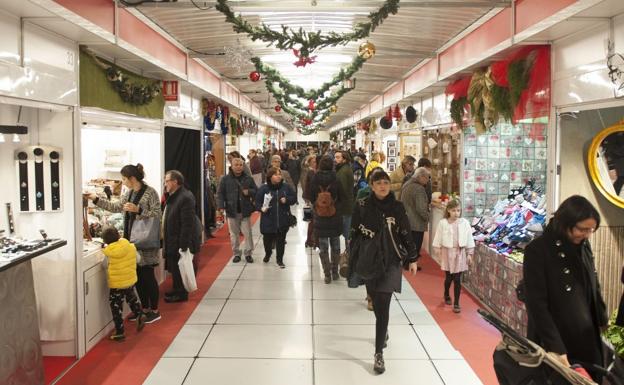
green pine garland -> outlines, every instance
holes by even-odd
[[[498,114],[503,117],[507,121],[511,121],[513,117],[513,112],[514,110],[511,103],[510,89],[506,87],[502,87],[494,84],[490,90],[494,107]]]
[[[451,102],[450,111],[451,119],[455,122],[459,129],[463,129],[463,117],[465,113],[465,105],[469,103],[467,97],[462,97],[457,99],[453,99]]]
[[[531,66],[528,59],[522,59],[509,63],[508,78],[510,93],[510,99],[512,110],[515,110],[521,98],[522,92],[527,88],[530,75]]]
[[[378,11],[370,13],[368,17],[370,21],[366,23],[358,23],[355,27],[353,32],[345,33],[330,32],[323,36],[320,31],[314,32],[307,32],[300,28],[297,32],[282,24],[282,31],[277,31],[264,24],[257,27],[252,25],[240,16],[236,16],[225,0],[217,0],[216,9],[226,16],[226,21],[233,24],[234,31],[238,33],[245,33],[254,41],[258,40],[268,43],[269,47],[273,45],[280,50],[299,49],[302,57],[307,57],[317,49],[342,45],[368,37],[390,14],[394,15],[398,12],[400,0],[387,0]]]

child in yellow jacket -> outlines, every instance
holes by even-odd
[[[103,230],[102,238],[106,246],[103,252],[107,259],[107,273],[109,289],[109,301],[115,327],[115,331],[109,338],[114,341],[123,341],[125,338],[122,314],[124,298],[135,315],[137,315],[137,330],[140,331],[144,328],[144,316],[142,312],[140,304],[135,293],[134,286],[137,281],[136,267],[137,253],[135,246],[124,238],[120,238],[118,231],[112,227],[108,227]]]

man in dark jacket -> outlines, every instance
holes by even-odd
[[[253,264],[253,259],[251,255],[253,251],[253,237],[250,219],[251,214],[255,211],[255,206],[254,201],[257,190],[254,180],[248,175],[244,173],[244,163],[242,159],[238,158],[232,158],[231,167],[228,175],[224,176],[219,184],[217,200],[217,205],[219,209],[225,209],[230,237],[231,246],[233,254],[233,262],[237,263],[241,261],[240,235],[242,231],[244,238],[244,243],[242,251],[246,261]]]
[[[296,196],[298,195],[298,185],[300,180],[301,168],[301,162],[297,155],[296,150],[293,149],[289,151],[289,156],[286,162],[286,167],[289,174],[292,179]]]
[[[320,216],[316,205],[318,197],[321,192],[330,192],[335,207],[341,200],[338,182],[336,178],[336,173],[333,169],[333,162],[331,157],[324,155],[319,162],[318,171],[310,183],[310,197],[314,210],[314,229],[319,239],[319,246],[320,250],[319,255],[325,276],[325,283],[331,283],[332,279],[335,280],[339,279],[338,271],[338,267],[340,252],[340,242],[339,238],[342,232],[342,216],[337,211],[331,216]],[[330,261],[329,251],[331,245],[331,263]]]
[[[183,285],[178,263],[180,256],[179,252],[189,250],[194,254],[199,250],[201,241],[197,234],[197,225],[198,219],[195,213],[195,199],[192,193],[184,187],[184,177],[178,170],[170,170],[165,175],[165,188],[168,195],[165,206],[163,217],[163,249],[168,271],[172,274],[173,284],[173,291],[165,293],[165,302],[182,302],[188,300],[188,293]],[[201,223],[199,231],[201,234]]]
[[[353,171],[350,164],[350,157],[347,151],[340,150],[335,153],[336,171],[336,176],[339,187],[339,195],[342,199],[336,204],[337,214],[342,215],[343,227],[342,234],[345,239],[345,245],[348,245],[354,202],[354,196],[352,192],[353,191],[354,179]]]
[[[262,185],[263,181],[263,164],[262,160],[258,155],[256,149],[251,149],[248,156],[249,160],[249,166],[253,180],[258,187]]]

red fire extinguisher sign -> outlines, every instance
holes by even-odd
[[[162,93],[165,101],[178,101],[179,93],[178,82],[177,80],[173,80],[169,81],[167,80],[163,80]]]

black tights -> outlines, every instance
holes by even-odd
[[[137,279],[136,287],[143,309],[149,309],[156,310],[158,309],[159,293],[159,287],[154,272],[154,266],[137,266]]]
[[[451,274],[449,271],[445,271],[446,275],[444,285],[444,295],[445,299],[450,297],[449,292],[450,287],[452,282],[454,282],[454,305],[459,305],[459,299],[461,291],[461,277],[462,273],[460,272]]]
[[[286,241],[285,241],[287,230],[276,233],[271,233],[263,234],[263,242],[265,251],[265,255],[270,257],[272,253],[273,245],[275,245],[276,251],[276,257],[277,263],[283,263],[283,259]]]
[[[382,353],[383,347],[385,342],[389,320],[389,311],[392,295],[392,293],[376,292],[372,290],[367,290],[369,293],[373,301],[374,312],[376,319],[375,349],[375,353]]]

